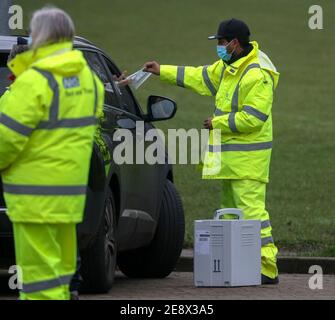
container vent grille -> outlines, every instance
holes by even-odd
[[[251,232],[253,231],[253,228],[248,226],[244,226],[242,227],[241,238],[242,236],[241,242],[242,246],[253,246],[255,243],[255,233]]]

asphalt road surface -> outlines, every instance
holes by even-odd
[[[275,286],[244,287],[242,288],[196,288],[193,284],[193,274],[190,272],[176,272],[171,274],[168,278],[162,279],[128,279],[118,272],[116,278],[114,286],[110,292],[106,294],[92,295],[82,295],[80,300],[90,300],[94,299],[99,300],[157,300],[224,300],[231,299],[235,300],[262,299],[278,299],[299,300],[310,299],[314,300],[318,299],[335,300],[335,275],[324,275],[322,282],[317,283],[322,285],[323,289],[310,289],[309,286],[311,275],[284,274],[280,275],[280,284]],[[17,293],[8,289],[8,276],[4,271],[0,275],[0,300],[7,299],[13,300],[17,299]]]

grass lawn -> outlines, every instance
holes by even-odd
[[[163,64],[192,65],[210,64],[216,60],[216,43],[207,41],[207,36],[215,33],[221,20],[233,17],[244,19],[250,26],[253,39],[258,41],[261,49],[269,55],[281,73],[281,77],[273,105],[274,131],[274,147],[272,159],[271,178],[267,195],[267,204],[272,220],[274,238],[281,249],[288,249],[300,255],[322,255],[335,256],[335,142],[334,77],[335,63],[333,57],[335,50],[334,34],[335,26],[335,2],[327,0],[315,1],[324,8],[324,29],[311,31],[308,26],[308,8],[316,2],[309,0],[259,0],[251,1],[245,0],[227,1],[209,0],[205,1],[195,0],[144,0],[140,1],[104,0],[53,1],[53,3],[69,11],[76,23],[77,33],[90,39],[108,52],[121,68],[127,69],[130,73],[139,69],[145,61],[155,59]],[[183,199],[187,223],[186,246],[192,246],[193,220],[209,218],[220,203],[220,181],[202,181],[200,174],[193,165],[175,165],[175,181]],[[147,95],[153,93],[168,96],[176,100],[178,104],[177,116],[170,121],[156,124],[161,128],[201,128],[203,120],[212,114],[214,102],[213,98],[199,96],[184,89],[168,86],[153,77],[136,93],[144,108]],[[25,26],[33,9],[37,8],[46,1],[17,0],[23,7],[26,15]]]

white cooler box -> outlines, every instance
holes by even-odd
[[[213,220],[195,220],[194,237],[195,244],[194,251],[194,282],[196,287],[223,287],[246,286],[261,285],[261,222],[258,220],[243,220],[243,214],[241,210],[233,208],[234,209],[221,209],[216,211]],[[239,219],[231,220],[220,219],[220,217],[227,214],[237,215]]]

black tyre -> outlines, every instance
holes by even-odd
[[[131,277],[156,278],[163,278],[167,276],[174,270],[181,253],[183,245],[185,229],[184,214],[181,199],[175,187],[171,181],[167,180],[165,185],[158,223],[155,235],[150,245],[146,247],[134,250],[119,253],[118,258],[118,264],[119,268],[126,276]]]
[[[94,242],[92,244],[82,255],[81,274],[83,279],[82,292],[99,293],[105,293],[109,291],[113,284],[115,275],[117,251],[116,232],[116,213],[114,197],[110,190],[106,197],[105,206],[105,211],[104,218],[100,225],[99,230]]]

